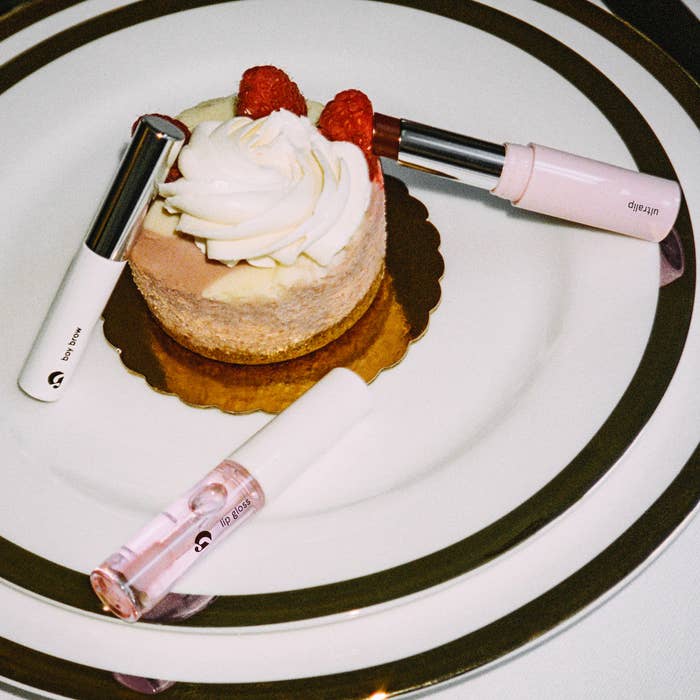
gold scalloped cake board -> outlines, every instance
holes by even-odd
[[[396,178],[386,177],[387,235],[386,271],[374,301],[357,323],[336,340],[310,354],[288,361],[263,365],[237,365],[207,359],[179,345],[165,333],[150,313],[135,285],[127,266],[104,312],[104,335],[119,352],[123,363],[129,370],[144,377],[150,386],[158,391],[176,395],[187,404],[198,407],[216,407],[227,412],[245,413],[257,410],[276,413],[284,409],[334,367],[342,366],[352,369],[369,382],[382,370],[398,363],[406,354],[409,344],[420,337],[427,328],[429,315],[440,300],[440,280],[445,266],[439,251],[440,234],[429,221],[426,207],[408,193],[406,186]]]

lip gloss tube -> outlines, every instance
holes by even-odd
[[[400,164],[485,189],[523,209],[658,243],[669,233],[675,222],[680,207],[681,193],[679,185],[674,181],[626,169],[539,145],[496,144],[402,119],[375,113],[374,122],[373,149],[376,155],[394,159]]]
[[[336,368],[323,377],[320,381],[219,464],[188,491],[163,511],[131,540],[91,572],[90,579],[94,591],[105,607],[121,619],[133,622],[149,611],[167,594],[178,579],[226,536],[277,496],[311,463],[334,444],[342,435],[368,412],[370,407],[370,392],[363,379],[348,369]]]
[[[34,398],[46,401],[55,401],[61,397],[76,369],[91,335],[126,263],[126,258],[159,183],[167,174],[169,166],[185,136],[181,130],[165,119],[151,115],[141,119],[114,178],[83,242],[72,260],[31,349],[17,382],[23,391]]]

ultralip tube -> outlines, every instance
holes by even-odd
[[[521,208],[566,220],[659,243],[669,233],[675,222],[681,202],[681,191],[678,182],[634,171],[539,145],[496,144],[402,119],[375,113],[373,147],[376,155],[392,158],[400,164],[485,189]]]
[[[45,401],[55,401],[61,397],[75,371],[90,337],[125,265],[130,247],[140,228],[148,206],[156,192],[157,184],[164,179],[185,134],[169,121],[150,114],[141,119],[113,180],[83,242],[72,260],[35,340],[19,377],[19,386],[30,396]]]
[[[370,392],[364,381],[349,369],[338,368],[331,371],[315,385],[211,471],[147,525],[133,538],[92,571],[90,578],[93,589],[105,607],[121,619],[133,622],[149,611],[169,592],[176,581],[225,537],[283,491],[300,473],[368,412],[370,407]]]

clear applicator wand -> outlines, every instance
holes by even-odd
[[[167,594],[178,579],[226,536],[281,493],[295,478],[369,411],[371,394],[363,379],[348,369],[336,368],[323,377],[320,381],[201,479],[198,483],[163,511],[134,537],[92,572],[90,578],[93,589],[105,607],[121,619],[133,622],[148,612]]]
[[[32,397],[45,401],[54,401],[60,398],[77,367],[93,329],[97,323],[125,265],[129,249],[139,230],[149,204],[156,193],[157,184],[164,179],[185,136],[180,129],[165,119],[151,115],[141,119],[114,178],[82,244],[72,260],[31,349],[18,381],[20,388]]]
[[[375,113],[374,118],[373,151],[376,155],[390,158],[403,165],[485,189],[523,209],[658,243],[669,233],[675,222],[680,207],[681,193],[678,182],[626,169],[539,145],[496,144],[410,121]]]

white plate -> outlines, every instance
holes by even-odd
[[[494,3],[505,15],[455,2],[471,25],[415,10],[376,3],[220,3],[136,24],[124,9],[55,40],[58,56],[14,85],[0,99],[2,122],[13,137],[5,149],[6,232],[13,252],[0,267],[10,343],[3,368],[0,435],[6,458],[0,488],[13,496],[0,516],[0,534],[10,559],[0,597],[9,611],[0,633],[19,644],[91,667],[198,682],[252,682],[340,673],[402,658],[480,631],[556,585],[615,539],[660,494],[689,457],[698,436],[697,420],[675,423],[677,414],[699,414],[682,376],[697,373],[697,327],[687,329],[694,292],[694,258],[685,276],[659,295],[657,246],[518,213],[486,196],[391,168],[427,206],[441,236],[446,267],[441,302],[426,333],[399,365],[373,382],[374,413],[286,493],[178,584],[178,590],[226,596],[192,627],[127,626],[97,614],[83,575],[159,509],[266,421],[264,414],[237,417],[191,408],[153,391],[126,371],[98,331],[69,394],[56,405],[40,405],[20,393],[14,382],[37,327],[107,183],[134,115],[150,111],[173,113],[201,99],[233,91],[242,69],[260,62],[285,66],[309,97],[326,99],[345,87],[358,86],[371,95],[377,109],[492,140],[537,141],[634,168],[635,159],[663,168],[660,139],[696,214],[695,126],[669,94],[643,68],[606,40],[554,10],[530,3]],[[601,67],[620,94],[581,62],[508,14],[531,21]],[[664,447],[665,464],[651,475],[643,472],[645,461],[673,423],[674,445]],[[576,522],[597,499],[612,501],[587,531]],[[428,682],[469,670],[461,665],[440,671],[431,662]],[[592,80],[586,95],[553,69],[578,82]],[[104,28],[104,36],[85,44],[90,28]],[[500,38],[478,29],[491,19]],[[611,570],[602,594],[622,577]],[[538,618],[538,633],[556,623]],[[692,503],[675,512],[681,521]],[[386,42],[389,31],[403,43]]]

